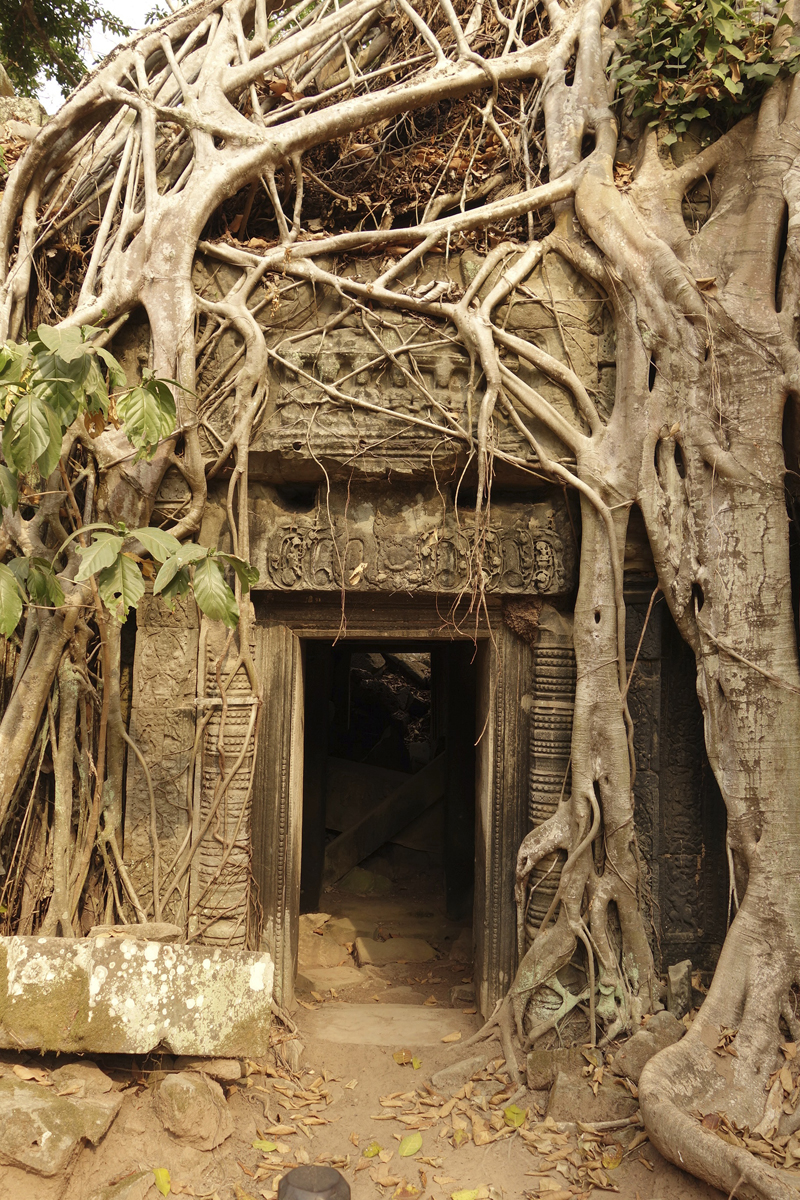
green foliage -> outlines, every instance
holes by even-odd
[[[160,440],[168,436],[175,429],[176,409],[172,394],[166,383],[146,374],[143,384],[127,392],[117,403],[117,413],[123,423],[127,437],[137,449],[136,459],[152,457]]]
[[[0,57],[17,92],[22,95],[34,96],[45,79],[54,79],[65,95],[76,86],[87,69],[84,59],[87,37],[92,26],[99,21],[104,31],[123,37],[130,33],[130,27],[95,0],[8,0],[0,0]]]
[[[88,327],[59,330],[42,325],[23,343],[0,344],[0,416],[4,464],[0,463],[0,506],[17,510],[21,488],[28,499],[58,467],[65,433],[80,418],[95,437],[109,421],[121,429],[136,450],[134,460],[153,457],[160,442],[175,431],[176,407],[168,382],[146,374],[142,384],[130,389],[121,366],[109,352],[91,344],[96,330]],[[258,572],[243,560],[191,542],[182,544],[168,531],[148,527],[130,530],[101,523],[77,528],[55,554],[53,563],[41,557],[22,556],[0,565],[0,633],[11,636],[27,604],[56,608],[64,603],[64,591],[55,570],[68,546],[80,538],[91,538],[83,545],[74,546],[80,559],[75,583],[93,579],[103,603],[117,620],[124,621],[146,591],[143,570],[151,579],[156,571],[141,558],[142,551],[160,565],[153,588],[170,605],[191,589],[202,612],[235,628],[240,616],[234,593],[224,574],[229,568],[245,591],[258,581]]]
[[[767,87],[783,72],[796,73],[800,68],[800,38],[784,36],[778,49],[771,48],[775,33],[793,25],[786,15],[768,16],[756,0],[746,0],[733,6],[721,0],[644,0],[634,9],[632,32],[618,42],[619,56],[611,71],[621,97],[631,103],[633,116],[646,118],[650,126],[666,125],[665,143],[672,144],[694,119],[709,119],[722,130],[755,108]]]

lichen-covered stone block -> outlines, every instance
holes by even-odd
[[[37,937],[0,937],[0,1046],[77,1052],[143,1054],[158,1047],[175,1054],[257,1058],[268,1050],[274,967],[270,954],[114,938],[65,939]]]

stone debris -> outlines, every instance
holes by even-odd
[[[112,937],[77,939],[34,937],[4,937],[0,939],[0,1047],[85,1052],[141,1054],[160,1047],[176,1054],[222,1057],[258,1057],[268,1051],[274,967],[269,954]]]
[[[686,1015],[692,1007],[692,966],[691,961],[687,959],[668,967],[667,994],[667,1009],[678,1019]]]
[[[570,1076],[580,1077],[587,1064],[580,1048],[558,1048],[551,1050],[533,1050],[528,1053],[526,1060],[526,1068],[528,1087],[533,1091],[548,1090],[553,1086],[559,1070]]]
[[[73,1095],[77,1098],[96,1095],[104,1095],[112,1091],[113,1085],[112,1080],[91,1061],[68,1063],[50,1073],[50,1082],[58,1095]]]
[[[89,932],[88,937],[129,937],[138,940],[145,940],[169,943],[180,942],[184,940],[184,931],[180,926],[166,922],[150,922],[146,923],[119,924],[115,925],[97,925],[92,927]]]
[[[647,1061],[661,1050],[678,1041],[686,1032],[685,1026],[670,1012],[666,1010],[653,1015],[642,1029],[638,1030],[615,1055],[610,1069],[615,1075],[626,1076],[638,1085],[641,1073]]]
[[[118,1092],[71,1097],[58,1094],[55,1088],[13,1077],[0,1078],[0,1162],[25,1169],[41,1176],[49,1177],[65,1173],[84,1140],[96,1145],[108,1130],[121,1106],[123,1098]]]
[[[354,946],[359,963],[380,966],[399,962],[416,963],[427,962],[437,957],[437,952],[430,944],[421,939],[398,937],[383,942],[368,938],[358,938]]]
[[[329,916],[325,914],[304,914],[299,918],[298,969],[302,974],[317,968],[331,968],[339,966],[348,960],[348,952],[328,931]]]
[[[179,1072],[188,1071],[195,1071],[203,1073],[213,1079],[224,1082],[234,1082],[242,1077],[242,1066],[238,1059],[207,1058],[184,1056],[179,1056],[174,1063],[174,1069]]]
[[[300,965],[295,983],[296,991],[315,991],[324,993],[332,989],[338,991],[345,988],[359,985],[365,981],[365,973],[352,965],[352,960],[348,960],[344,965],[329,967],[311,967],[304,963]]]
[[[154,1188],[154,1176],[152,1170],[136,1172],[114,1184],[106,1186],[91,1196],[90,1200],[146,1200],[151,1200],[157,1193]]]
[[[199,1150],[210,1150],[220,1145],[234,1131],[234,1123],[221,1087],[216,1081],[194,1071],[184,1071],[179,1073],[167,1075],[159,1084],[156,1090],[154,1102],[156,1113],[168,1131]]]
[[[461,1088],[477,1073],[483,1071],[487,1064],[487,1053],[482,1053],[457,1062],[441,1070],[430,1078],[432,1085],[438,1092],[450,1092],[457,1091]]]

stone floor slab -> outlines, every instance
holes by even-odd
[[[355,950],[359,963],[377,966],[400,963],[422,963],[437,958],[437,952],[431,945],[419,938],[393,937],[384,942],[369,938],[358,938],[355,944]]]
[[[326,1004],[312,1011],[305,1011],[299,1018],[303,1035],[310,1039],[337,1043],[415,1048],[442,1043],[444,1037],[456,1032],[460,1033],[463,1042],[480,1028],[480,1019],[456,1010],[373,1003],[369,1004]]]

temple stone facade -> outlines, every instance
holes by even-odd
[[[458,351],[432,347],[425,325],[386,316],[389,348],[416,345],[413,374],[402,357],[375,369],[376,343],[358,316],[345,314],[325,336],[312,331],[336,315],[338,301],[299,285],[282,305],[271,358],[269,395],[249,461],[250,547],[260,581],[252,592],[253,644],[237,649],[221,625],[197,617],[191,604],[172,612],[151,598],[139,607],[130,728],[151,762],[162,865],[209,828],[185,877],[175,883],[162,916],[181,924],[202,944],[268,952],[275,965],[275,998],[283,1004],[292,997],[297,949],[304,828],[320,767],[304,738],[304,723],[326,721],[324,702],[314,707],[318,675],[334,642],[425,648],[451,697],[461,693],[457,647],[471,647],[474,670],[474,839],[475,976],[481,1012],[488,1013],[508,988],[517,966],[514,865],[524,833],[550,815],[569,781],[570,738],[575,685],[572,613],[578,578],[579,512],[564,494],[518,464],[526,446],[515,429],[498,417],[494,482],[487,522],[475,532],[475,478],[464,442],[442,435],[442,427],[472,421],[468,360]],[[661,966],[689,957],[699,966],[712,966],[724,935],[726,915],[715,898],[724,893],[724,811],[705,759],[692,664],[663,605],[656,605],[644,633],[629,698],[636,726],[636,815],[654,953]],[[528,281],[525,299],[499,314],[507,329],[570,361],[605,413],[613,403],[615,345],[596,294],[561,265]],[[142,896],[152,887],[149,828],[151,803],[146,781],[134,764],[128,770],[124,859]],[[634,536],[626,558],[629,664],[636,653],[652,589],[646,552]],[[200,541],[230,550],[224,469],[212,487]],[[530,932],[549,907],[557,883],[559,862],[540,865],[528,919]],[[507,364],[578,422],[568,393],[511,354]],[[431,281],[463,287],[482,260],[466,253],[430,268]],[[185,504],[185,486],[176,472],[166,477],[156,515],[169,518]],[[205,366],[213,374],[237,351],[235,340],[222,338]],[[450,745],[458,743],[454,700],[435,719],[451,723]],[[352,403],[330,403],[330,389],[345,380]],[[484,601],[471,606],[480,569]],[[552,454],[559,450],[544,430],[535,430]],[[222,388],[218,412],[233,404]],[[368,263],[359,268],[365,279],[379,270]]]

